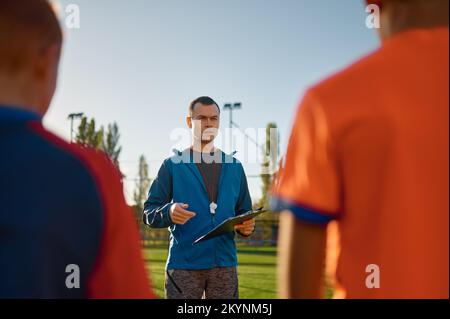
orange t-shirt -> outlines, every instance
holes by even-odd
[[[305,96],[298,111],[283,167],[273,190],[273,197],[288,207],[299,218],[310,222],[325,223],[333,219],[338,219],[340,234],[340,252],[336,276],[339,286],[344,287],[347,298],[448,298],[449,294],[449,40],[448,27],[430,29],[419,29],[402,32],[385,41],[380,49],[341,72],[310,89]],[[379,268],[379,288],[368,287],[365,282],[373,273],[372,263]]]

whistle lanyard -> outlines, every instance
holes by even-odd
[[[217,203],[218,187],[218,175],[220,170],[219,168],[219,164],[215,163],[210,163],[212,164],[205,164],[208,165],[213,165],[212,167],[212,171],[213,173],[211,181],[208,181],[207,177],[205,173],[201,164],[197,165],[204,181],[206,187],[208,198],[210,203]],[[215,184],[213,183],[217,183],[216,188],[216,192],[214,192]],[[205,165],[204,162],[203,165]]]

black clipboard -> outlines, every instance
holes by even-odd
[[[252,219],[261,214],[267,211],[262,209],[262,207],[254,211],[249,211],[243,214],[233,217],[231,217],[225,220],[220,224],[206,234],[200,237],[194,241],[193,245],[198,244],[198,243],[224,234],[230,232],[234,232],[234,226],[242,223],[247,220]]]

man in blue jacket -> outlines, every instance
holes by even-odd
[[[214,140],[218,131],[220,119],[220,110],[216,102],[208,97],[199,97],[189,105],[189,114],[186,120],[188,126],[193,132],[193,143],[191,147],[165,160],[162,165],[150,189],[148,199],[144,204],[143,222],[153,228],[170,228],[170,246],[166,269],[166,279],[165,286],[167,299],[199,299],[203,297],[210,299],[238,299],[237,259],[235,241],[235,233],[230,233],[193,245],[193,242],[229,217],[239,215],[251,210],[252,204],[244,171],[241,163],[233,157],[214,147]],[[256,221],[250,220],[236,227],[236,232],[246,237],[253,233]]]

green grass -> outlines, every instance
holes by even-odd
[[[276,247],[258,247],[240,246],[238,249],[238,260],[239,290],[240,298],[245,299],[255,299],[276,298],[276,283],[275,279],[276,267]],[[146,260],[148,268],[150,272],[154,291],[159,298],[164,298],[165,263],[167,256],[167,248],[155,247],[144,249],[144,256]]]

